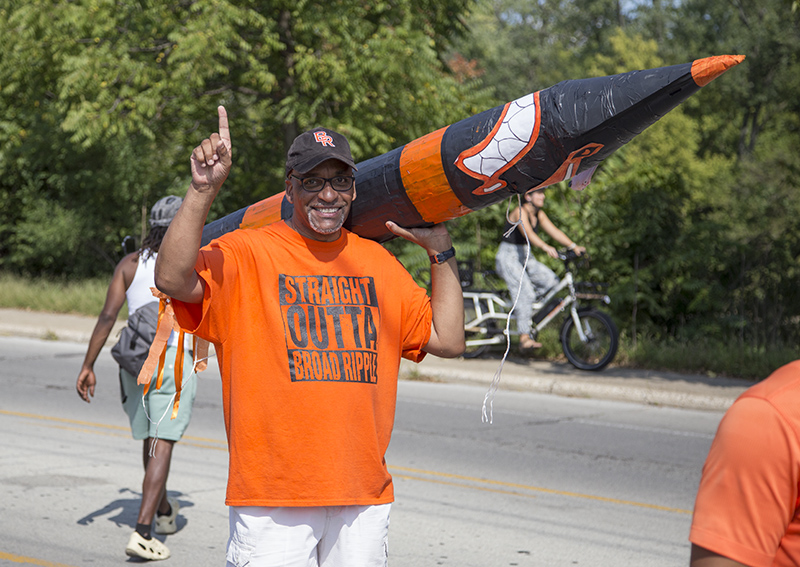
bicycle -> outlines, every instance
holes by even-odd
[[[610,303],[610,297],[604,293],[602,284],[575,281],[573,269],[578,267],[577,259],[589,260],[577,255],[571,250],[559,251],[559,258],[564,262],[565,272],[559,283],[540,300],[534,303],[532,339],[561,313],[567,312],[560,330],[560,341],[564,353],[571,364],[581,370],[598,371],[606,367],[615,357],[619,342],[619,333],[615,324],[608,314],[582,302],[597,302]],[[470,359],[479,356],[491,346],[506,343],[506,327],[512,303],[508,296],[493,290],[471,290],[473,279],[471,269],[461,272],[465,312],[465,329],[467,349],[463,356]],[[509,335],[520,335],[518,331],[509,325]]]

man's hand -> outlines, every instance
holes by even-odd
[[[386,226],[392,233],[418,245],[426,249],[429,255],[437,254],[445,251],[452,247],[452,243],[451,238],[444,224],[440,223],[428,228],[414,228],[408,229],[401,227],[392,221],[387,221]]]
[[[231,169],[232,159],[232,147],[228,122],[227,113],[223,106],[218,106],[219,132],[213,134],[193,150],[191,160],[192,185],[198,192],[210,191],[216,194],[226,179]]]
[[[446,262],[431,266],[431,300],[432,314],[431,335],[423,350],[436,356],[451,358],[460,355],[465,349],[464,326],[464,308],[463,297],[455,258],[450,258]],[[387,221],[386,226],[392,233],[424,248],[430,256],[449,250],[452,246],[452,240],[444,224],[440,223],[428,228],[418,228],[406,229],[391,221]]]
[[[96,383],[96,378],[93,370],[83,367],[76,382],[76,390],[81,398],[88,403],[90,403],[90,396],[93,397]]]
[[[219,123],[218,132],[213,134],[194,149],[190,160],[192,181],[180,208],[171,223],[160,246],[155,268],[155,282],[158,289],[173,298],[189,303],[202,303],[205,285],[195,271],[204,226],[210,207],[232,168],[232,147],[226,109],[222,106],[218,106]]]

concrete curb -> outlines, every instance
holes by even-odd
[[[751,384],[747,382],[730,379],[715,379],[699,376],[685,376],[669,373],[647,373],[630,369],[609,369],[597,373],[577,371],[567,364],[561,364],[539,361],[523,363],[506,361],[497,388],[571,397],[612,400],[652,405],[711,411],[725,411]],[[401,362],[400,378],[415,380],[432,380],[483,385],[489,390],[499,366],[499,360],[445,360],[429,356],[417,365],[405,360]]]
[[[0,335],[26,337],[47,340],[62,340],[76,342],[88,343],[97,319],[79,315],[61,314],[10,309],[0,309]],[[112,346],[117,340],[118,334],[127,322],[123,320],[118,320],[114,325],[105,346]]]

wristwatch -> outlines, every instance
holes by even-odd
[[[433,255],[429,256],[431,264],[441,264],[445,262],[449,259],[455,256],[455,248],[451,246],[451,248],[443,252]]]

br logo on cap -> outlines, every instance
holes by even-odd
[[[327,146],[335,147],[333,142],[333,138],[323,131],[318,131],[314,133],[315,140],[320,143],[324,146],[329,145]]]

